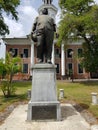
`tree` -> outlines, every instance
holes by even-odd
[[[60,21],[59,32],[60,36],[59,37],[59,43],[61,43],[62,39],[65,40],[66,40],[70,37],[74,39],[75,38],[83,38],[84,40],[83,46],[84,50],[83,52],[82,63],[86,70],[87,71],[91,72],[95,72],[98,71],[98,58],[96,58],[98,54],[98,5],[95,4],[93,0],[75,0],[60,0],[60,8],[61,6],[63,16],[61,22]]]
[[[5,12],[7,15],[12,17],[12,19],[18,20],[18,15],[17,17],[18,12],[16,11],[16,7],[20,4],[20,0],[0,0],[0,35],[2,36],[6,34],[9,34],[9,30],[7,25],[6,25],[4,21],[4,16],[3,18]]]
[[[6,74],[6,69],[4,65],[4,59],[0,59],[0,75],[2,80],[4,78]]]
[[[9,97],[13,94],[14,90],[14,88],[12,84],[14,74],[20,71],[21,71],[21,58],[17,57],[11,57],[13,56],[9,53],[7,53],[6,58],[6,59],[4,62],[1,58],[0,63],[0,74],[2,78],[1,82],[2,86],[1,88],[3,93],[5,97]]]

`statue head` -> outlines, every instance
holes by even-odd
[[[48,10],[49,9],[45,8],[42,10],[42,14],[47,15],[48,15]]]

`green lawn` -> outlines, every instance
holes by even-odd
[[[58,81],[57,83],[58,87],[58,90],[62,88],[63,90],[64,88],[65,97],[64,101],[68,100],[69,101],[74,101],[82,106],[86,109],[87,109],[91,112],[98,118],[98,105],[93,105],[91,104],[92,100],[91,95],[92,92],[97,92],[98,94],[98,82],[91,81],[85,82],[71,83]]]
[[[73,101],[83,106],[91,112],[98,118],[98,105],[91,105],[91,93],[93,92],[97,92],[98,94],[98,82],[90,82],[92,81],[86,82],[71,83],[64,81],[57,81],[57,85],[58,95],[59,93],[59,89],[64,89],[65,97],[63,100],[63,102],[69,101]],[[15,85],[16,89],[16,95],[10,98],[4,98],[2,93],[0,89],[0,111],[3,111],[6,107],[14,102],[23,101],[27,101],[27,90],[30,89],[31,89],[31,81],[25,82],[26,81],[22,82],[14,82],[13,84]]]
[[[27,90],[30,89],[31,89],[31,81],[26,81],[28,82],[22,81],[24,82],[15,82],[13,83],[16,89],[16,91],[15,95],[9,98],[4,98],[2,91],[0,89],[0,111],[3,111],[6,107],[14,102],[25,101],[26,100],[27,102]]]

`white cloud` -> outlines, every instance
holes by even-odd
[[[11,34],[6,37],[20,37],[24,35],[25,35],[24,28],[23,30],[23,25],[21,23],[17,23],[17,22],[6,17],[4,19],[6,24],[9,26],[10,33]]]
[[[22,6],[19,8],[20,16],[23,15],[22,18],[24,15],[30,18],[32,18],[32,15],[34,19],[38,14],[36,10],[31,6]],[[26,17],[25,18],[26,20]]]
[[[17,10],[18,10],[19,14],[18,13],[19,20],[17,23],[16,21],[11,19],[7,17],[5,17],[5,21],[9,27],[10,33],[7,37],[21,37],[26,35],[30,33],[31,31],[32,25],[35,18],[38,14],[36,10],[31,6],[30,2],[28,2],[28,4],[25,2],[19,6]]]
[[[27,6],[21,6],[19,9],[19,13],[20,11],[19,16],[20,20],[19,20],[21,24],[22,22],[26,35],[30,33],[31,31],[32,25],[34,21],[34,20],[38,14],[36,10],[30,5],[25,5]]]
[[[98,5],[98,0],[96,0],[95,1]]]

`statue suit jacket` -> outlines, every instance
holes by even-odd
[[[33,31],[37,30],[44,29],[44,28],[52,31],[56,31],[56,26],[54,20],[54,19],[47,15],[40,15],[35,19],[34,24],[32,29]]]

